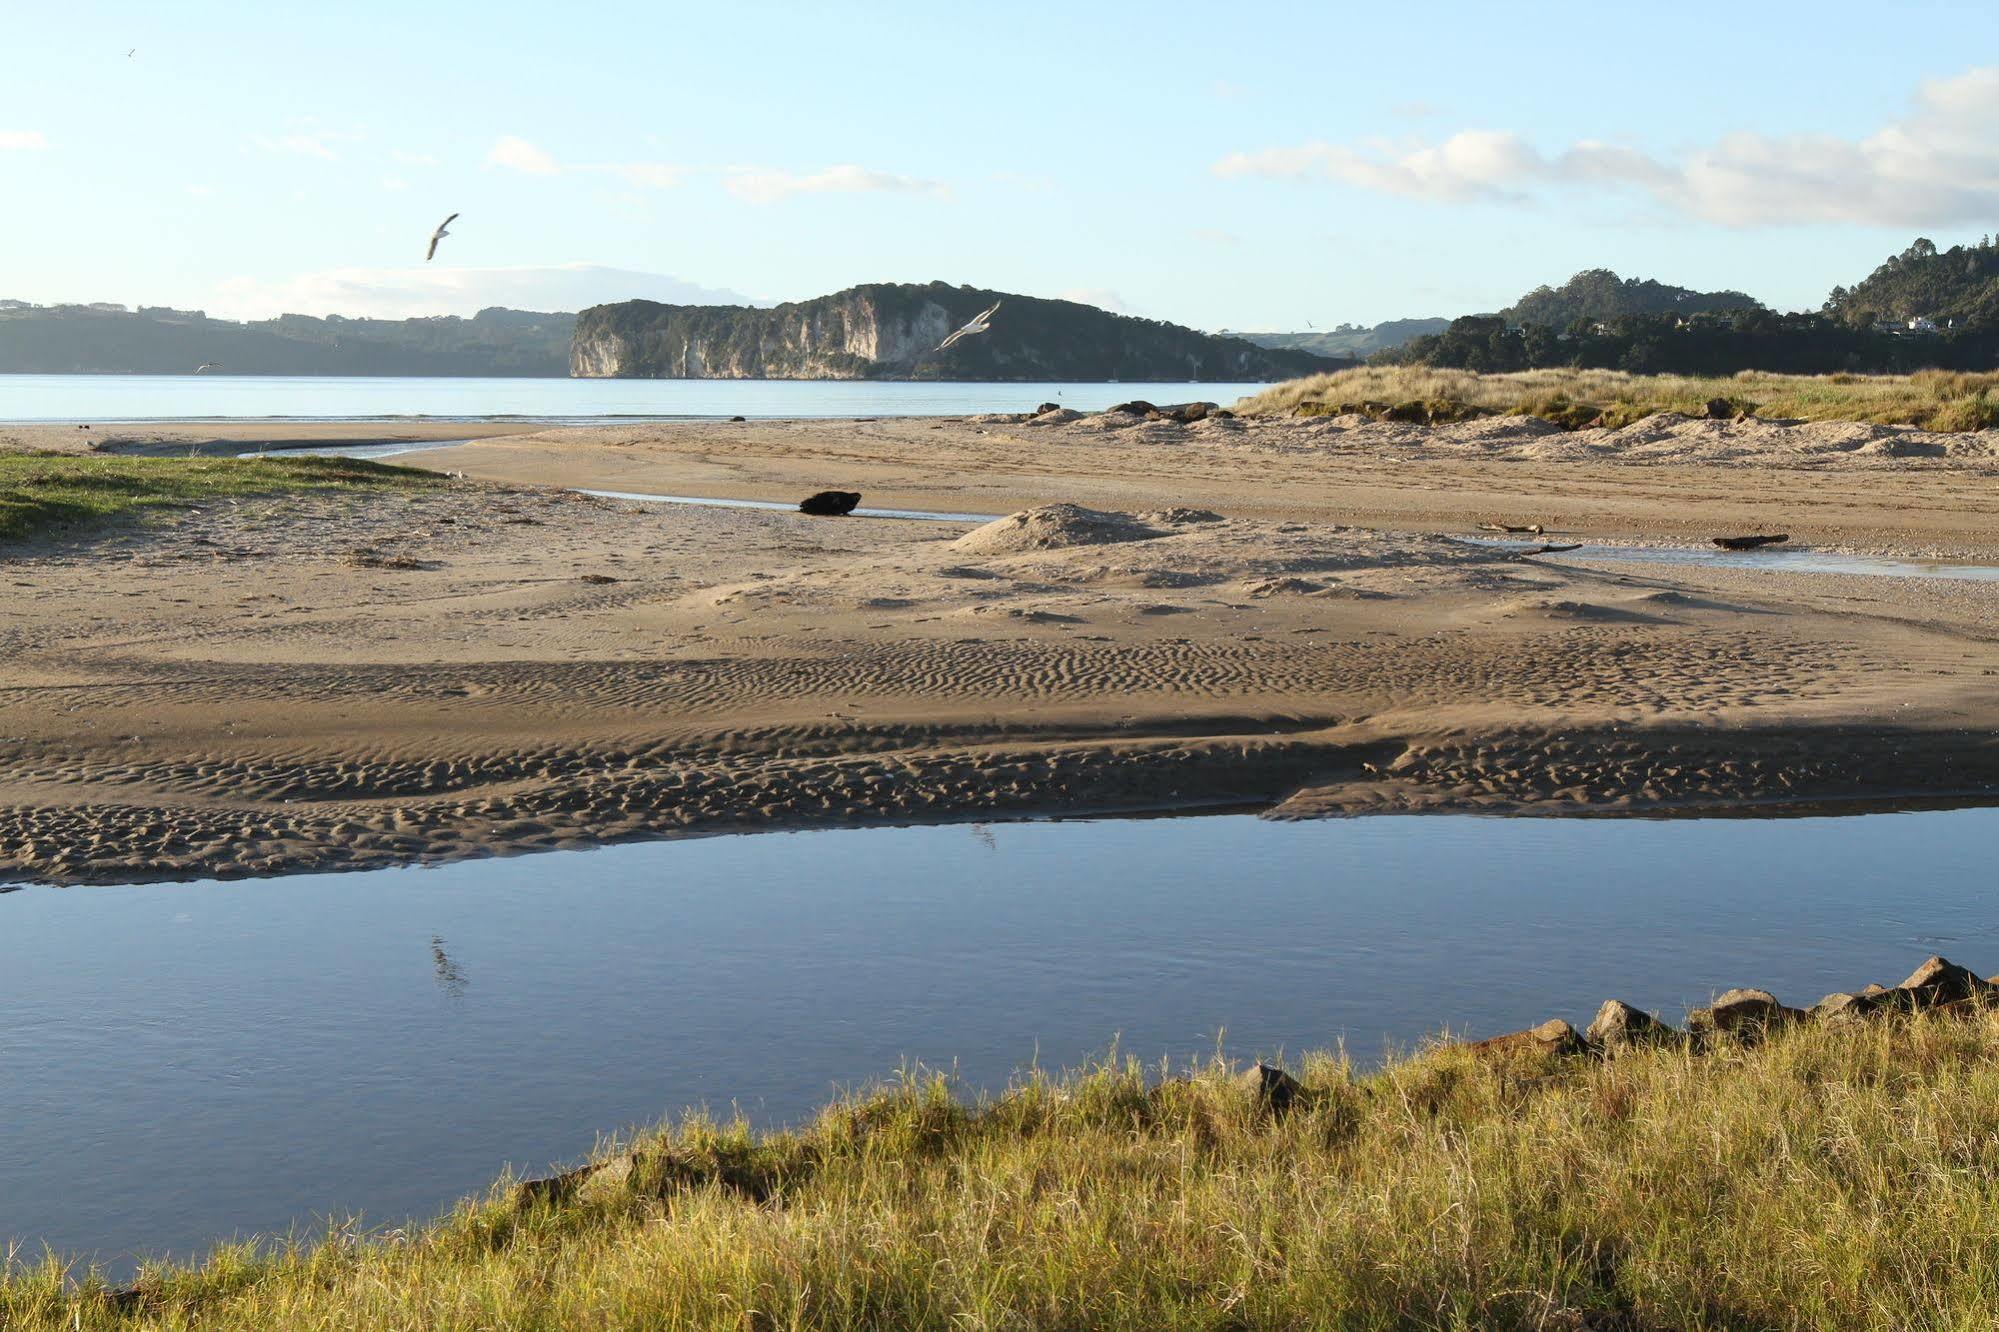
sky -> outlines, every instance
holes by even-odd
[[[1742,289],[1778,308],[1811,308],[1922,234],[1947,247],[1999,229],[1999,4],[1408,5],[1100,3],[917,4],[425,3],[0,3],[0,298],[170,305],[226,316],[468,314],[487,304],[559,310],[615,299],[769,302],[817,296],[861,281],[940,281],[1067,298],[1208,329],[1293,329],[1492,310],[1589,266],[1698,287]],[[422,258],[432,228],[460,212],[434,263]]]

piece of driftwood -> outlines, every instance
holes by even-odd
[[[1480,523],[1478,529],[1490,532],[1512,534],[1542,535],[1544,531],[1542,524],[1522,525],[1511,525],[1491,523]]]
[[[1788,534],[1759,534],[1755,535],[1727,536],[1712,538],[1713,544],[1725,550],[1744,550],[1755,549],[1763,546],[1783,543],[1789,540]]]
[[[829,490],[815,493],[802,500],[798,507],[801,513],[816,516],[842,516],[850,514],[860,503],[861,493]]]

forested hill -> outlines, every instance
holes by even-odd
[[[1294,351],[1265,349],[1245,340],[1113,313],[1081,303],[937,284],[867,284],[815,299],[770,307],[666,305],[644,300],[594,307],[579,314],[571,360],[572,374],[591,377],[1000,380],[1261,381],[1315,373],[1352,363]],[[988,330],[937,350],[950,333],[996,302],[1001,304]]]
[[[394,320],[289,315],[251,323],[212,319],[202,312],[153,307],[60,305],[47,307],[0,301],[0,373],[188,374],[207,362],[228,374],[565,377],[575,315],[489,308],[468,319],[451,316]]]
[[[1853,288],[1834,287],[1824,311],[1858,327],[1884,321],[1928,320],[1940,325],[1999,327],[1999,247],[1989,235],[1976,245],[1955,246],[1941,252],[1932,241],[1921,237],[1900,254],[1891,257]]]
[[[1623,279],[1607,268],[1580,271],[1559,287],[1539,286],[1498,316],[1510,324],[1565,328],[1579,320],[1604,320],[1634,315],[1699,313],[1763,308],[1760,302],[1743,292],[1728,290],[1704,292],[1647,279]]]

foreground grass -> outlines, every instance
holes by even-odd
[[[414,488],[438,483],[435,474],[363,461],[320,457],[294,457],[258,459],[85,456],[54,454],[0,454],[0,540],[20,538],[58,529],[117,518],[152,509],[186,505],[215,499],[345,487]]]
[[[1489,375],[1419,366],[1368,366],[1281,383],[1243,401],[1237,410],[1250,414],[1333,413],[1349,409],[1419,421],[1450,421],[1485,415],[1535,415],[1573,427],[1596,423],[1617,427],[1663,410],[1703,416],[1711,399],[1726,399],[1734,410],[1772,418],[1907,424],[1944,432],[1999,428],[1999,375],[1930,371],[1904,376],[1739,374],[1731,377],[1645,376],[1598,370],[1543,370]]]
[[[574,1198],[518,1206],[504,1189],[412,1238],[333,1239],[272,1255],[227,1249],[197,1268],[155,1268],[122,1305],[68,1283],[56,1262],[16,1267],[0,1283],[0,1325],[12,1328],[909,1328],[1987,1328],[1999,1323],[1999,1014],[1797,1026],[1755,1049],[1639,1049],[1602,1061],[1440,1049],[1364,1077],[1332,1058],[1306,1062],[1307,1100],[1279,1118],[1218,1069],[1152,1089],[1133,1066],[1026,1083],[980,1108],[957,1103],[942,1082],[915,1082],[834,1106],[805,1132],[757,1138],[741,1125],[690,1122],[639,1143],[629,1175],[599,1177]]]

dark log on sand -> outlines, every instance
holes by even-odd
[[[798,507],[801,513],[816,516],[842,516],[850,514],[860,503],[861,493],[829,490],[816,493],[801,501]]]
[[[1718,537],[1712,538],[1713,544],[1725,550],[1744,550],[1755,549],[1763,546],[1783,543],[1789,540],[1788,534],[1773,534],[1769,535],[1749,535]]]

